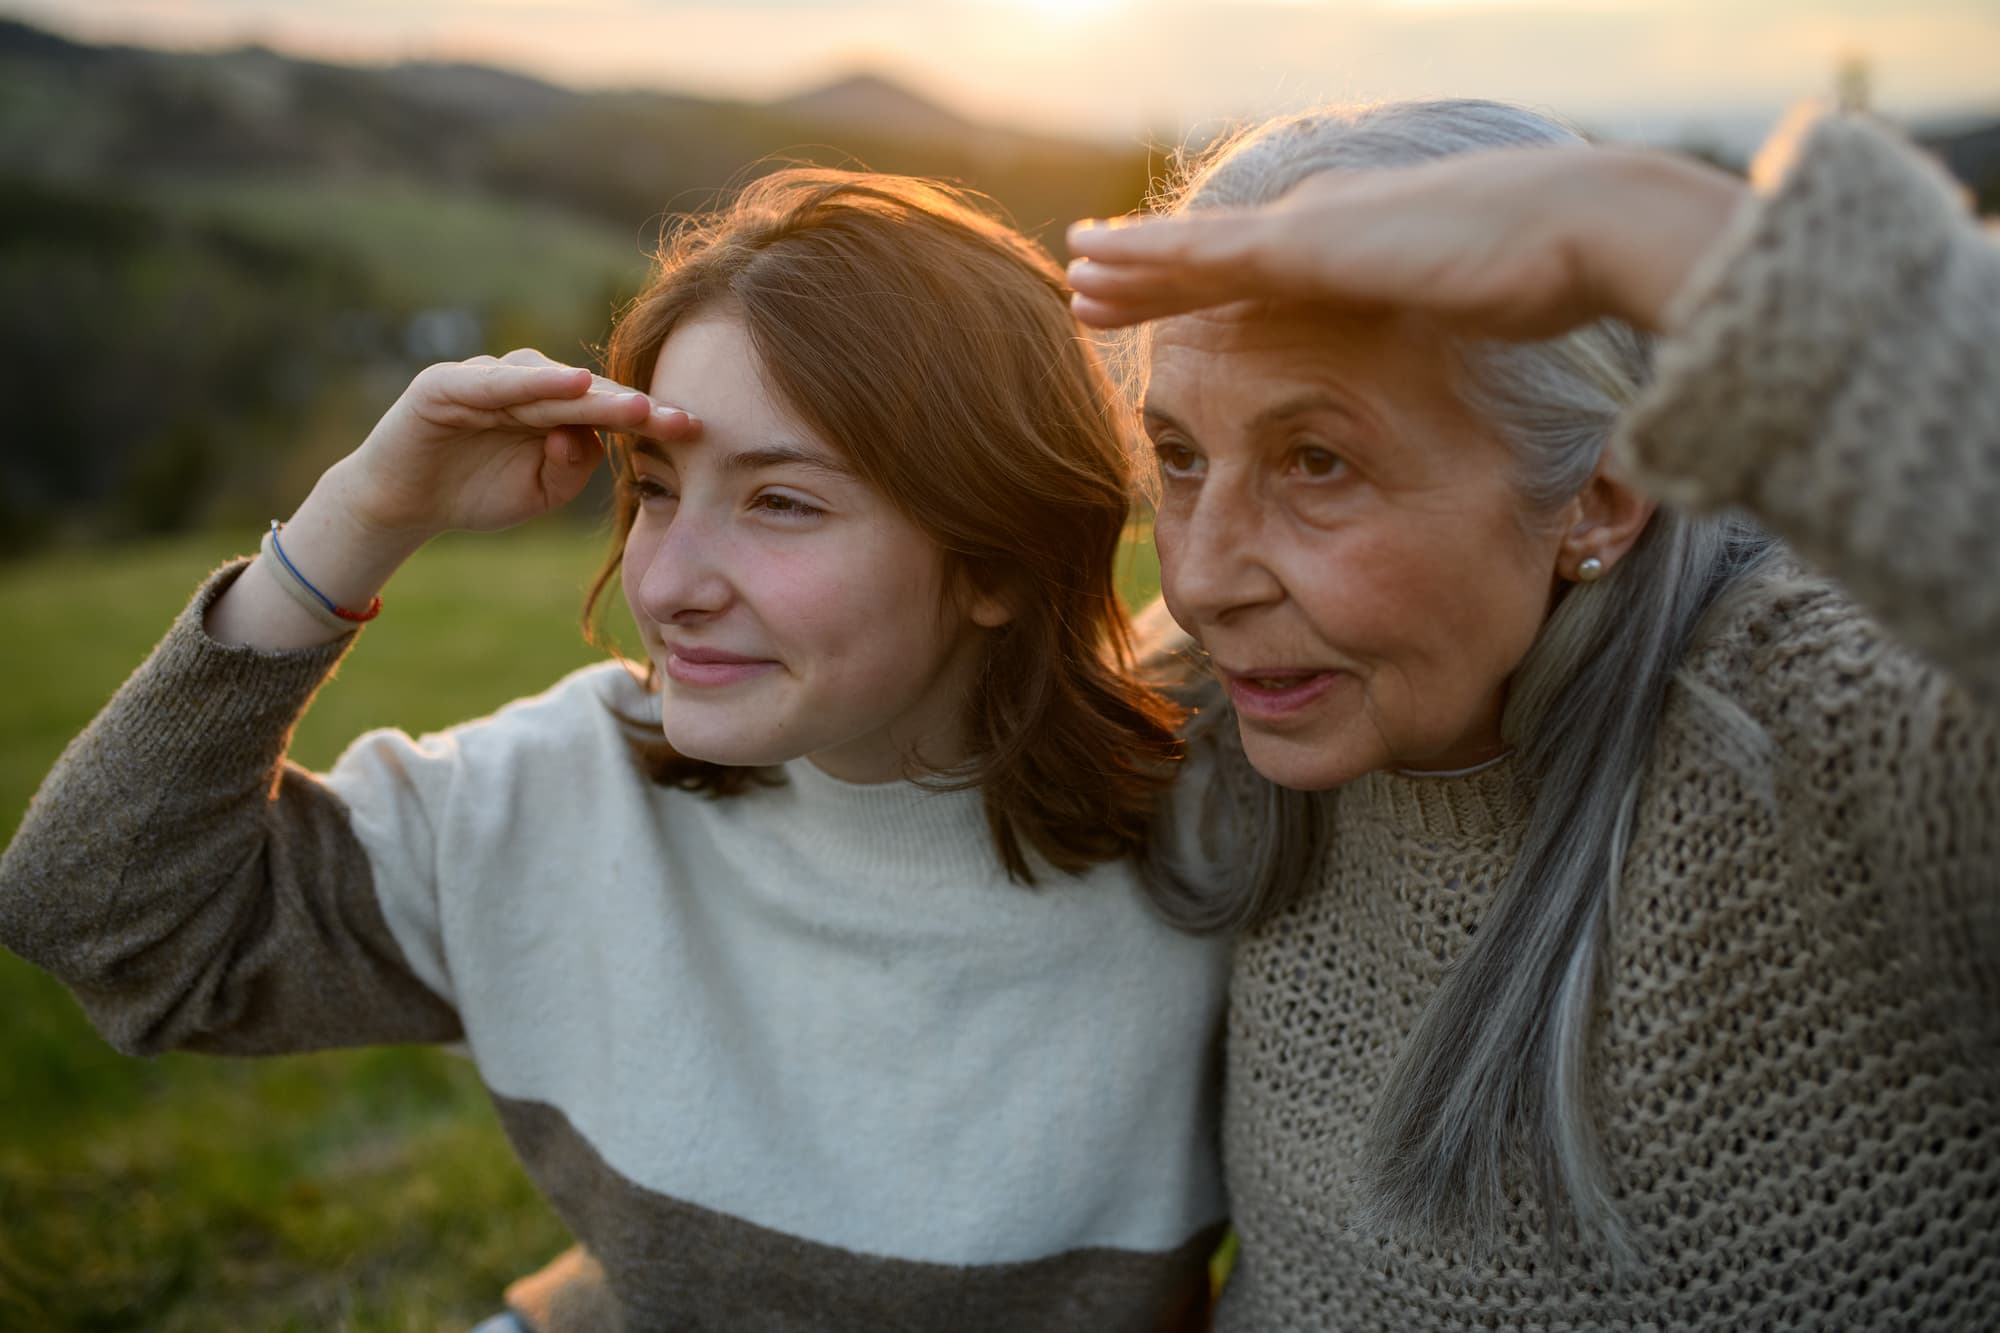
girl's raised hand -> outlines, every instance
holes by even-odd
[[[700,421],[641,393],[526,350],[422,370],[358,449],[328,470],[283,528],[283,554],[296,574],[283,573],[261,554],[208,609],[204,625],[218,642],[274,651],[324,644],[344,633],[340,619],[301,605],[300,579],[320,602],[355,611],[366,607],[403,561],[433,536],[451,529],[493,530],[524,521],[567,502],[580,492],[603,452],[596,432],[609,429],[669,440],[692,438],[701,431]]]
[[[1130,324],[1244,300],[1317,301],[1362,309],[1412,309],[1474,334],[1523,339],[1549,337],[1602,316],[1618,317],[1643,328],[1658,328],[1669,301],[1700,254],[1714,241],[1743,195],[1740,181],[1691,160],[1652,152],[1565,146],[1480,152],[1406,168],[1315,175],[1271,205],[1110,224],[1080,223],[1069,232],[1074,313],[1085,323],[1103,326]]]
[[[419,373],[356,451],[329,473],[357,524],[393,537],[421,539],[452,529],[495,530],[521,522],[568,502],[581,491],[602,454],[598,430],[630,432],[668,440],[696,435],[701,424],[684,412],[580,368],[562,365],[530,349],[497,358],[487,356],[432,366]]]

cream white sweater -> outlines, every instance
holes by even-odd
[[[545,1333],[579,1329],[1143,1331],[1200,1322],[1224,1210],[1218,1155],[1217,1049],[1228,949],[1173,932],[1151,914],[1127,862],[1073,877],[1041,865],[1037,888],[1011,883],[993,847],[980,792],[842,784],[800,760],[780,783],[719,800],[649,783],[634,764],[618,719],[659,708],[618,663],[590,667],[487,718],[418,740],[389,730],[363,736],[323,778],[282,760],[289,729],[346,646],[274,655],[218,645],[202,631],[203,610],[241,566],[218,573],[49,776],[0,864],[0,941],[68,982],[105,1036],[134,1054],[177,1048],[251,1054],[373,1042],[464,1040],[527,1170],[603,1270],[537,1310]]]

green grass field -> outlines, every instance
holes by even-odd
[[[626,233],[552,209],[540,212],[519,202],[479,198],[460,190],[389,179],[363,178],[354,180],[203,180],[160,187],[156,195],[174,214],[216,220],[282,244],[345,253],[387,293],[408,306],[454,306],[476,293],[475,306],[508,315],[505,327],[491,331],[495,340],[529,337],[558,360],[580,358],[588,341],[604,336],[613,301],[636,293],[648,269],[650,237],[640,227]],[[579,299],[579,293],[602,297],[601,305]]]
[[[566,1246],[568,1237],[517,1166],[469,1064],[448,1052],[399,1048],[243,1062],[181,1055],[140,1062],[109,1051],[56,982],[1,951],[0,955],[0,1329],[63,1331],[337,1330],[407,1333],[461,1330],[497,1307],[501,1286]],[[430,546],[389,587],[386,608],[300,727],[292,756],[324,768],[358,732],[377,724],[424,730],[479,715],[595,657],[576,630],[582,591],[602,552],[599,537],[552,522],[498,537],[451,536]],[[41,775],[150,647],[208,569],[255,542],[249,533],[0,565],[0,619],[9,639],[0,657],[0,837],[10,837]],[[1120,578],[1128,599],[1150,597],[1158,579],[1149,541],[1128,545]]]

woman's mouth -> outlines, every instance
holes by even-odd
[[[1258,720],[1276,721],[1295,715],[1320,698],[1347,673],[1334,670],[1295,670],[1261,669],[1242,673],[1224,672],[1224,681],[1239,715]]]
[[[668,645],[665,650],[663,670],[670,679],[680,684],[701,687],[718,687],[742,682],[776,669],[778,664],[771,659],[761,659],[710,648],[678,647]]]

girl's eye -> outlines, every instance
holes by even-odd
[[[1328,449],[1319,446],[1305,445],[1294,450],[1293,461],[1298,473],[1311,480],[1328,480],[1342,475],[1347,467],[1346,461],[1339,455]]]
[[[759,493],[754,502],[757,508],[766,513],[785,519],[800,519],[818,516],[824,512],[821,508],[793,495],[776,492]]]
[[[1154,451],[1160,470],[1165,477],[1176,479],[1189,478],[1198,475],[1202,461],[1200,455],[1187,445],[1172,441],[1155,442]]]
[[[642,503],[671,498],[672,493],[668,487],[654,477],[642,474],[633,477],[629,483],[633,491]]]

